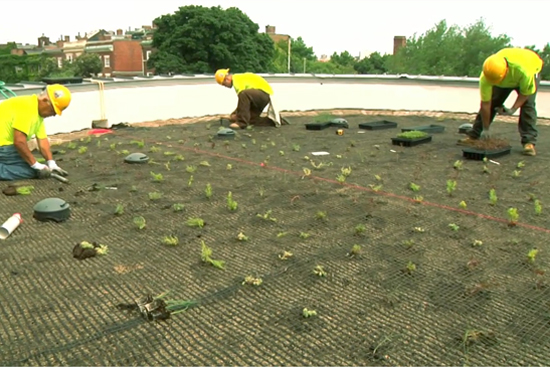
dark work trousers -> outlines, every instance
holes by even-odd
[[[241,128],[245,128],[249,125],[262,126],[269,126],[274,127],[276,123],[267,117],[261,117],[261,115],[266,106],[270,103],[270,95],[263,91],[258,89],[248,89],[238,93],[238,104],[236,109],[231,116],[231,120],[237,123]]]
[[[536,144],[538,133],[536,126],[537,121],[536,98],[537,93],[540,83],[540,73],[535,76],[537,90],[533,95],[529,96],[525,103],[520,109],[518,128],[521,138],[521,144],[524,145],[529,143]],[[492,93],[491,108],[490,123],[492,123],[497,113],[497,108],[502,107],[504,103],[514,89],[519,95],[519,88],[502,88],[494,86]],[[483,129],[481,116],[481,112],[478,112],[472,129],[466,133],[467,135],[475,139],[479,138]]]
[[[28,163],[21,157],[14,145],[7,145],[5,146],[0,146],[0,181],[11,181],[16,180],[37,178],[37,171],[30,167]]]

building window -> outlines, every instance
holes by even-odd
[[[104,67],[109,68],[110,66],[110,55],[104,55]]]
[[[151,53],[151,51],[149,50],[147,51],[146,52],[146,60],[149,60]]]
[[[57,61],[58,68],[62,68],[63,64],[63,61],[62,57],[59,57],[58,56]]]
[[[73,60],[73,56],[74,55],[70,54],[66,56],[68,57],[67,58],[68,62],[70,62],[70,64]]]

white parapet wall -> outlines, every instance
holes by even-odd
[[[234,91],[220,86],[215,83],[212,75],[197,75],[145,78],[103,80],[103,106],[98,81],[86,80],[81,84],[67,85],[73,93],[72,105],[60,116],[47,119],[47,130],[49,134],[66,133],[90,128],[94,120],[107,119],[107,126],[120,123],[132,123],[230,113],[236,108],[237,98]],[[276,98],[277,108],[282,111],[304,111],[318,109],[348,109],[435,111],[466,113],[475,113],[479,107],[478,80],[473,78],[427,77],[420,76],[318,75],[282,75],[269,74],[264,76],[272,85]],[[542,82],[537,97],[538,115],[542,118],[550,118],[550,83]],[[23,83],[9,86],[18,95],[38,94],[43,86]],[[511,105],[517,94],[513,93],[506,104]]]

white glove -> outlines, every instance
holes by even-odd
[[[67,176],[68,174],[68,172],[62,169],[56,164],[55,160],[48,160],[47,163],[48,168],[53,172],[51,173],[56,173],[62,176]]]
[[[45,165],[41,163],[39,163],[38,161],[36,162],[30,167],[36,170],[39,170],[48,169],[50,168]]]

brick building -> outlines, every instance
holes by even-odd
[[[288,42],[290,38],[290,36],[289,35],[277,34],[276,31],[276,27],[274,26],[267,25],[265,29],[265,33],[269,35],[275,44],[277,44],[281,41]]]
[[[393,51],[393,55],[396,55],[399,49],[405,46],[406,44],[406,37],[404,36],[395,36],[394,39]]]

